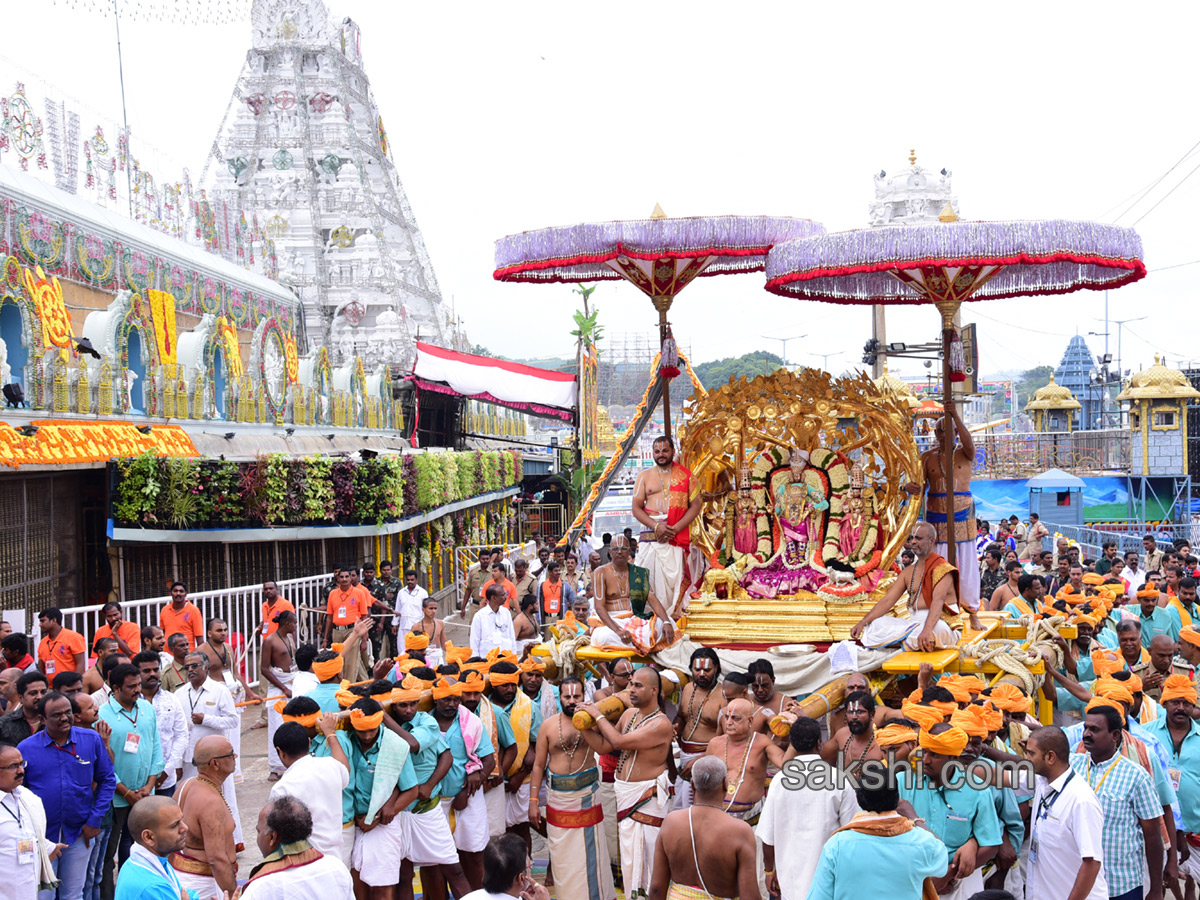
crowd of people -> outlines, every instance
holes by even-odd
[[[615,535],[583,557],[546,544],[518,554],[484,549],[467,575],[452,624],[469,626],[469,646],[456,647],[415,571],[395,579],[389,564],[337,570],[309,643],[300,643],[297,611],[271,581],[263,586],[260,678],[254,691],[224,620],[204,617],[177,582],[155,625],[139,628],[112,602],[89,648],[54,607],[40,612],[38,645],[19,632],[0,636],[0,853],[12,863],[5,896],[46,900],[243,897],[384,900],[413,896],[416,876],[426,897],[606,900],[625,898],[781,897],[785,900],[893,896],[1071,898],[1195,897],[1200,839],[1200,735],[1194,667],[1200,658],[1194,563],[1186,542],[1164,550],[1147,534],[1144,558],[1108,547],[1094,563],[1063,540],[1043,553],[1038,534],[1021,548],[1007,527],[984,546],[980,585],[992,583],[989,606],[1019,614],[1065,615],[1077,627],[1041,690],[1056,706],[1056,725],[1038,722],[1030,696],[1017,684],[920,671],[912,685],[884,690],[859,673],[848,676],[843,704],[818,720],[778,689],[769,658],[727,672],[714,649],[696,648],[685,673],[624,657],[563,677],[530,652],[550,631],[560,640],[609,629],[632,607],[629,536]],[[246,843],[237,798],[243,710],[265,707],[270,791],[251,836],[264,860],[247,873],[237,867]],[[543,835],[549,861],[544,885],[532,877],[533,832]],[[910,541],[913,568],[927,556],[920,525]],[[882,765],[896,774],[879,785],[865,777]]]

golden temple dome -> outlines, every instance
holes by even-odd
[[[1131,400],[1168,399],[1189,399],[1200,398],[1200,392],[1193,388],[1186,377],[1181,371],[1169,368],[1162,364],[1160,357],[1156,355],[1154,365],[1146,369],[1133,374],[1125,388],[1117,397],[1118,401]]]
[[[902,380],[890,374],[885,363],[882,375],[873,381],[875,385],[882,393],[895,395],[907,403],[910,408],[919,405],[919,400],[915,397],[907,384]]]
[[[1056,384],[1053,372],[1048,384],[1034,392],[1033,396],[1025,407],[1026,411],[1037,410],[1076,410],[1081,409],[1081,405],[1074,397],[1069,388]]]

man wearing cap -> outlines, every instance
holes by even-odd
[[[955,766],[948,769],[948,762],[959,762],[969,740],[967,733],[960,728],[940,722],[919,734],[918,743],[922,751],[923,773],[917,776],[906,770],[898,771],[898,784],[901,800],[897,810],[900,814],[924,824],[946,845],[948,866],[943,876],[933,881],[942,900],[965,900],[983,889],[982,865],[994,856],[1003,839],[1001,824],[990,792],[976,790],[965,784],[962,772]]]
[[[905,761],[916,747],[920,728],[919,724],[907,718],[893,718],[884,726],[876,729],[875,734],[876,741],[888,760],[893,758],[897,761]]]
[[[1194,626],[1186,626],[1180,630],[1178,646],[1180,657],[1194,670],[1200,663],[1200,631]]]
[[[522,691],[539,707],[544,721],[558,714],[559,710],[558,687],[545,680],[546,665],[530,657],[520,664],[520,683]]]
[[[1123,730],[1123,713],[1117,701],[1098,697],[1089,704],[1084,724],[1083,743],[1085,752],[1071,754],[1070,763],[1077,777],[1083,778],[1100,802],[1103,812],[1102,844],[1103,848],[1103,870],[1110,898],[1139,898],[1143,896],[1143,867],[1148,865],[1150,882],[1148,895],[1151,900],[1161,900],[1163,878],[1163,845],[1161,827],[1162,810],[1150,777],[1143,768],[1132,762],[1120,752]]]

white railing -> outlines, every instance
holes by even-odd
[[[255,685],[259,680],[262,615],[262,584],[188,594],[188,599],[200,609],[206,626],[211,617],[223,618],[229,627],[230,641],[239,661],[239,667],[248,684]],[[279,593],[297,608],[299,619],[298,644],[316,639],[322,614],[316,611],[324,605],[323,588],[334,578],[331,573],[278,582]],[[95,631],[103,624],[102,605],[62,608],[64,626],[82,634],[90,651]],[[160,610],[170,602],[170,596],[164,596],[121,603],[124,618],[142,627],[158,624]]]

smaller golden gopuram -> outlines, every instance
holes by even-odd
[[[777,644],[842,640],[895,578],[893,565],[919,513],[923,484],[919,453],[913,436],[911,412],[903,399],[876,386],[865,374],[836,377],[810,368],[736,380],[687,401],[679,434],[683,462],[693,471],[693,490],[703,495],[702,512],[692,524],[691,541],[705,555],[711,567],[689,601],[687,636],[704,643]]]

